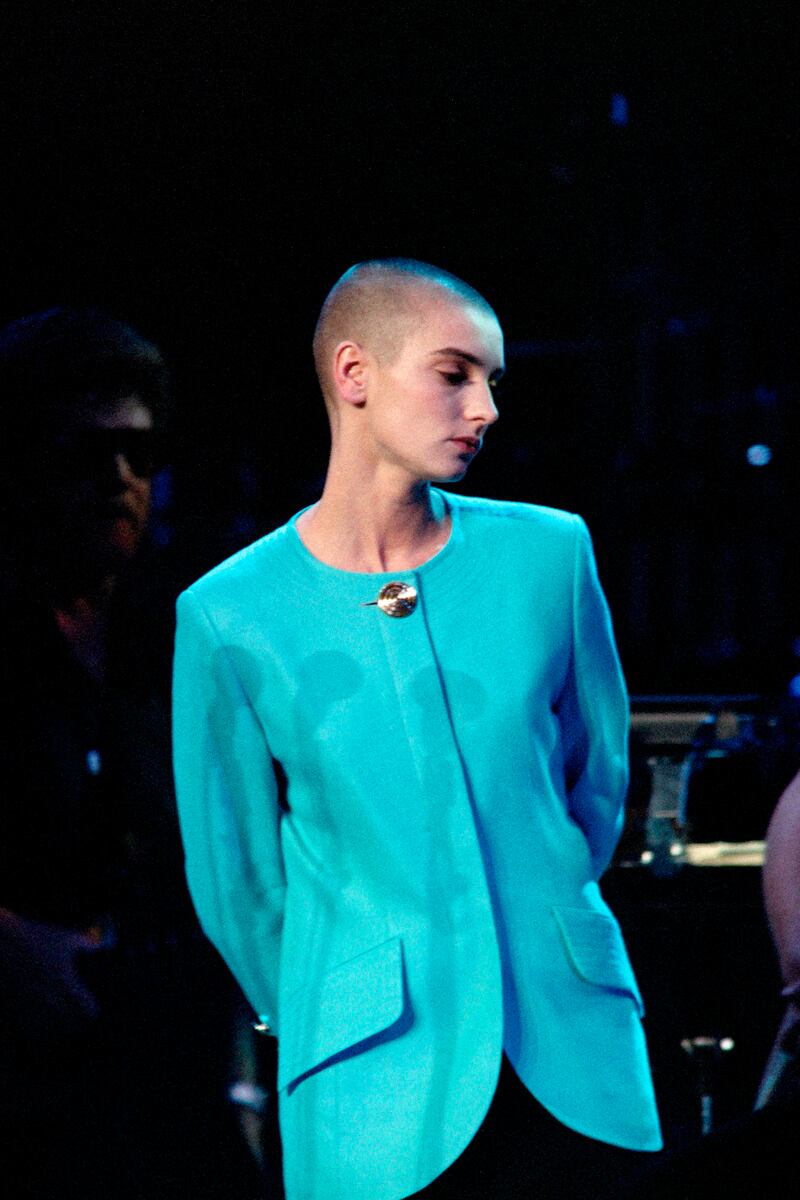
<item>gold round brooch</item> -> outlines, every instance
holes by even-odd
[[[418,600],[417,590],[412,585],[397,581],[393,581],[384,585],[379,591],[377,600],[366,603],[370,605],[377,605],[383,613],[390,617],[401,618],[410,616],[415,610]]]

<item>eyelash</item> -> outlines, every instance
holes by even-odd
[[[460,385],[468,381],[468,374],[461,372],[457,373],[440,371],[441,375],[450,386],[455,387]],[[496,394],[500,390],[501,379],[488,379],[488,385],[492,392]]]

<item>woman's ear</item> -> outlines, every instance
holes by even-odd
[[[342,402],[359,407],[363,405],[366,399],[367,382],[369,373],[368,354],[360,344],[352,341],[340,342],[334,352],[332,377],[337,393]]]

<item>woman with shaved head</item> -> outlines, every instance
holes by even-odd
[[[263,1028],[278,1039],[278,1085],[286,1194],[289,1200],[399,1200],[403,1197],[597,1196],[661,1144],[635,983],[618,926],[597,888],[620,831],[626,782],[626,696],[588,535],[580,517],[542,507],[456,496],[441,485],[463,477],[498,417],[494,388],[504,369],[503,333],[492,307],[472,287],[443,270],[408,259],[358,263],[329,292],[314,334],[314,356],[332,430],[329,466],[321,498],[283,526],[204,576],[180,597],[175,673],[175,765],[190,885],[203,925],[237,975]]]

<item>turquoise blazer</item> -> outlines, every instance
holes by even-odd
[[[349,573],[326,566],[304,549],[293,520],[211,571],[179,597],[174,683],[175,772],[189,883],[200,919],[258,1012],[278,1038],[280,1114],[287,1200],[398,1200],[424,1187],[450,1164],[472,1139],[490,1104],[504,1047],[524,1084],[559,1120],[583,1134],[628,1148],[655,1150],[661,1142],[642,1026],[642,1003],[618,926],[597,886],[620,831],[626,782],[627,701],[586,527],[578,517],[546,508],[442,494],[453,516],[450,540],[433,559],[400,577],[419,591],[413,614],[393,619],[371,602],[392,575]]]

